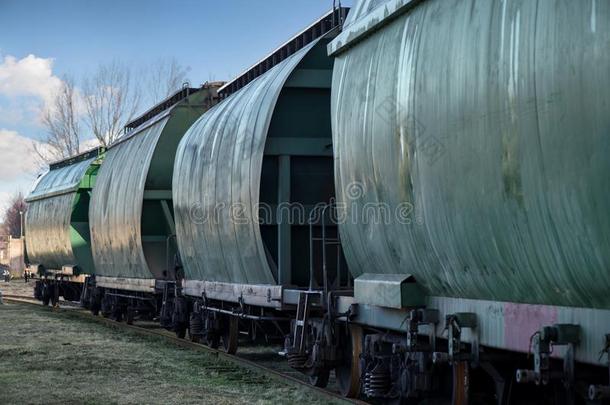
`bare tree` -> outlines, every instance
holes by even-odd
[[[147,68],[145,72],[134,79],[132,67],[117,61],[99,65],[94,74],[83,79],[80,91],[72,78],[65,76],[52,105],[47,107],[42,121],[47,131],[47,137],[42,145],[34,144],[35,150],[44,164],[80,153],[84,143],[85,135],[93,135],[102,146],[109,146],[122,135],[124,126],[136,116],[142,100],[143,89],[145,89],[146,102],[152,104],[159,102],[178,90],[186,80],[186,75],[191,70],[180,65],[175,58],[160,59]],[[80,131],[86,126],[91,132],[85,134]]]
[[[92,76],[84,79],[83,84],[83,95],[85,107],[85,120],[93,133],[103,147],[111,144],[121,136],[124,125],[134,118],[140,104],[141,92],[138,85],[132,79],[131,69],[126,65],[115,61],[108,64],[102,64]]]
[[[62,159],[79,153],[81,140],[80,135],[80,123],[79,114],[77,106],[78,102],[78,96],[73,79],[65,75],[51,106],[46,106],[42,121],[43,126],[46,130],[46,138],[44,141],[44,148],[34,142],[34,148],[40,159],[47,164],[50,161]]]
[[[14,195],[9,205],[4,214],[4,232],[16,238],[20,236],[22,232],[21,225],[22,227],[22,212],[24,216],[27,209],[27,205],[25,201],[22,193],[17,193],[19,194]]]
[[[190,71],[190,67],[184,67],[179,64],[175,57],[167,59],[159,59],[150,68],[146,85],[147,94],[150,102],[154,104],[163,100],[181,88],[184,83],[187,82],[187,76]]]

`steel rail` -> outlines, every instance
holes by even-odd
[[[219,350],[213,349],[205,345],[178,338],[169,332],[149,329],[133,325],[129,325],[106,318],[95,316],[84,309],[80,310],[68,309],[64,307],[76,307],[81,308],[78,304],[62,301],[59,307],[52,307],[53,310],[77,315],[83,318],[94,320],[100,323],[118,330],[129,330],[140,335],[162,338],[171,342],[175,345],[211,354],[221,359],[269,377],[276,381],[296,387],[309,389],[316,394],[322,400],[332,399],[343,403],[362,404],[368,403],[358,399],[346,398],[337,393],[324,389],[316,387],[304,381],[297,378],[269,368],[249,360],[244,359],[236,355],[231,355]],[[3,293],[2,297],[5,302],[9,302],[33,305],[42,307],[42,304],[35,299],[16,295],[4,295]]]

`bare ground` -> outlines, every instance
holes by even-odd
[[[0,282],[0,290],[3,295],[17,295],[26,297],[31,298],[33,297],[33,292],[35,281],[33,280],[25,283],[23,279],[13,279],[12,281],[7,283],[2,280]]]
[[[284,385],[267,377],[221,360],[209,354],[178,348],[160,339],[143,337],[128,331],[118,331],[91,320],[84,319],[68,312],[54,312],[48,308],[26,305],[6,304],[0,306],[0,404],[11,404],[214,404],[323,403],[311,390]],[[9,294],[4,285],[0,283],[3,293]]]

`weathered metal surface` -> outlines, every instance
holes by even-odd
[[[93,254],[97,275],[126,278],[154,278],[147,264],[142,245],[142,229],[141,224],[146,180],[153,155],[160,137],[169,119],[167,116],[142,129],[126,140],[108,149],[104,164],[99,172],[90,207],[90,223]]]
[[[478,318],[478,331],[481,344],[489,346],[527,353],[530,348],[530,337],[544,326],[550,326],[554,324],[578,324],[581,328],[580,342],[575,352],[577,360],[589,363],[602,365],[607,364],[599,355],[600,351],[604,345],[604,338],[610,324],[610,311],[599,309],[523,304],[478,300],[458,299],[439,297],[430,297],[428,305],[432,308],[439,309],[443,315],[465,312],[476,313]],[[471,331],[466,331],[464,337],[466,342],[471,340]],[[563,350],[558,346],[554,355],[559,356],[563,355]],[[441,333],[444,325],[438,324],[437,333]]]
[[[425,306],[425,295],[421,288],[409,274],[373,274],[365,273],[358,277],[354,281],[354,297],[360,303],[375,305],[391,308],[397,308]]]
[[[27,247],[29,260],[34,263],[38,263],[49,269],[61,269],[64,264],[77,264],[73,253],[70,235],[70,222],[75,191],[46,199],[38,200],[28,203],[28,209],[25,220],[25,230],[27,237]]]
[[[114,277],[96,276],[96,286],[111,289],[135,291],[149,293],[153,293],[155,290],[155,280],[150,278],[136,278]]]
[[[252,305],[263,307],[276,308],[280,308],[284,305],[283,296],[283,287],[276,285],[262,285],[242,284],[215,282],[192,280],[186,280],[183,282],[184,288],[184,293],[189,296],[196,297],[200,297],[204,296],[208,299]]]
[[[186,130],[216,101],[216,90],[222,83],[211,83],[194,92],[190,89],[183,94],[179,92],[153,109],[135,122],[141,122],[155,112],[160,112],[153,119],[146,121],[109,148],[104,165],[100,171],[92,199],[90,217],[93,251],[97,275],[116,278],[170,280],[174,278],[173,261],[176,250],[175,244],[171,186],[176,149]],[[173,99],[178,100],[176,104],[170,105]],[[139,286],[134,283],[134,290]]]
[[[72,165],[49,171],[39,179],[32,193],[27,197],[28,209],[25,215],[24,225],[28,255],[30,262],[39,264],[48,269],[60,269],[65,265],[78,265],[77,259],[74,254],[71,238],[71,219],[77,191],[82,180],[95,158],[93,158]]]
[[[366,272],[413,274],[431,295],[583,307],[610,308],[610,212],[607,208],[610,202],[610,116],[606,110],[610,100],[610,51],[610,3],[595,1],[427,1],[423,2],[338,55],[334,66],[332,115],[338,201],[345,206],[346,221],[340,226],[342,241],[349,267],[355,277]],[[367,217],[367,206],[388,211],[390,221]]]
[[[199,119],[190,129],[179,146],[174,173],[173,194],[177,239],[187,279],[225,282],[243,284],[275,284],[276,280],[268,259],[271,255],[264,246],[258,216],[258,205],[261,201],[261,175],[266,144],[271,121],[281,92],[287,80],[318,41],[314,41],[243,88],[220,103]],[[294,125],[294,119],[285,121]],[[284,137],[294,136],[285,133]],[[284,151],[278,154],[290,154]]]
[[[65,275],[71,276],[78,275],[78,271],[79,273],[77,266],[69,265],[64,265],[61,269],[60,274]]]
[[[355,7],[351,9],[342,31],[340,35],[329,45],[328,50],[331,55],[344,51],[373,33],[408,11],[419,3],[426,0],[361,0]]]
[[[610,324],[610,310],[511,303],[496,301],[441,297],[427,297],[427,306],[438,310],[441,321],[436,326],[436,336],[443,336],[445,327],[444,320],[447,315],[459,313],[474,313],[477,317],[479,340],[481,345],[528,353],[531,336],[543,326],[549,326],[557,323],[578,324],[581,328],[581,340],[576,351],[576,360],[592,364],[607,365],[605,358],[598,356],[604,345],[604,338]],[[336,302],[336,312],[344,313],[352,308],[353,317],[349,321],[369,326],[404,332],[408,332],[408,324],[405,320],[409,314],[408,309],[391,309],[357,302],[354,297],[337,297]],[[472,331],[464,327],[462,337],[463,342],[472,342]],[[429,326],[420,326],[420,333],[428,333]],[[556,348],[555,356],[560,356],[564,353],[561,348]]]
[[[26,199],[29,202],[58,195],[76,191],[79,187],[80,183],[91,164],[98,158],[96,157],[73,164],[69,166],[65,166],[55,170],[50,170],[39,179],[35,185],[34,189]]]

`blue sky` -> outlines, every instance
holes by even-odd
[[[65,74],[79,78],[94,70],[101,63],[118,60],[142,69],[160,59],[174,57],[181,65],[190,67],[189,79],[194,86],[209,80],[228,80],[255,62],[330,9],[333,0],[183,0],[179,1],[143,0],[133,1],[103,0],[0,0],[0,217],[10,195],[18,191],[28,192],[40,166],[32,156],[33,142],[44,138],[44,130],[40,125],[40,108],[52,98],[53,90]],[[343,5],[351,6],[355,0],[344,0]]]

